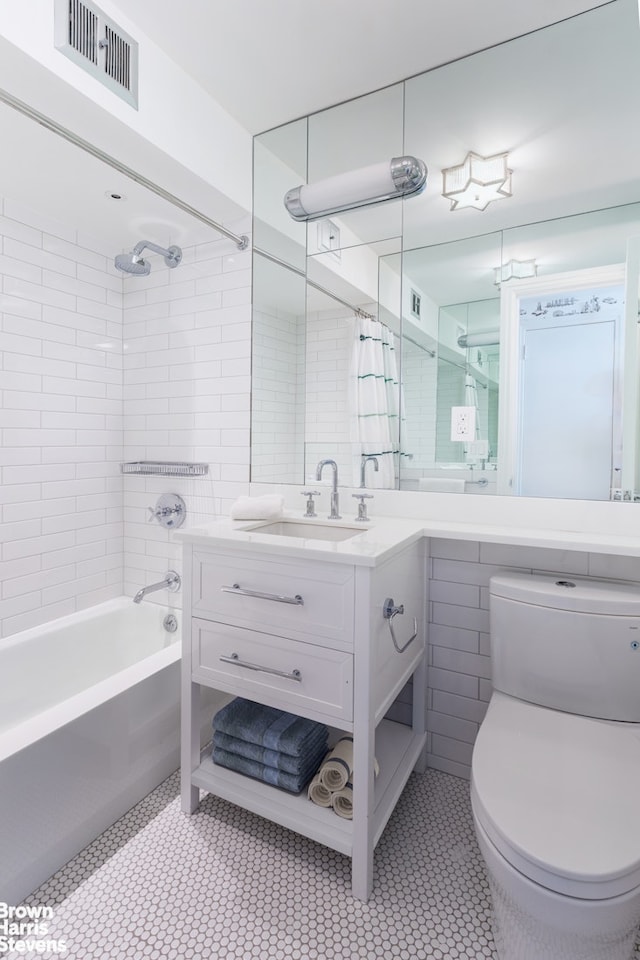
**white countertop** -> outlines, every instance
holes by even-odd
[[[259,527],[268,524],[269,520],[237,521],[222,519],[205,526],[175,532],[176,539],[209,548],[266,554],[278,553],[284,558],[306,558],[373,567],[422,537],[490,542],[640,557],[640,538],[636,535],[627,536],[619,533],[587,532],[485,523],[396,516],[376,516],[366,523],[359,524],[350,520],[330,521],[323,517],[305,521],[299,512],[285,510],[283,519],[309,525],[309,538],[302,538],[261,533]],[[339,527],[359,530],[352,538],[336,542],[313,538],[314,528]]]

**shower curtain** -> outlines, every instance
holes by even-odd
[[[367,316],[357,315],[355,319],[350,376],[350,404],[352,431],[353,469],[353,486],[359,486],[362,457],[375,456],[378,461],[378,473],[371,466],[367,470],[367,486],[386,488],[397,486],[400,428],[400,393],[393,334],[386,325]]]
[[[481,440],[479,407],[476,381],[470,373],[465,374],[464,401],[464,405],[475,409],[475,423],[474,442],[464,445],[465,460],[473,463],[477,459],[478,447],[476,442]]]

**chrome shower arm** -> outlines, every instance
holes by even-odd
[[[173,245],[168,248],[164,248],[150,241],[145,240],[137,243],[132,251],[135,257],[139,258],[144,249],[148,249],[155,253],[159,254],[164,257],[165,262],[167,266],[172,267],[178,266],[182,258],[182,250],[177,246]]]

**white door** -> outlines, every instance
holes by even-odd
[[[521,377],[521,410],[518,481],[518,493],[525,496],[607,500],[610,496],[614,422],[615,325],[612,319],[604,322],[571,323],[524,330]]]

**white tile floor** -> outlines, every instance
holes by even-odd
[[[495,957],[491,930],[488,886],[473,831],[468,782],[431,769],[424,775],[413,774],[376,851],[374,892],[367,904],[350,898],[350,859],[216,798],[207,795],[192,818],[180,813],[177,778],[175,774],[26,900],[25,904],[54,906],[54,916],[48,925],[47,939],[64,938],[68,960],[223,960],[354,960],[358,958],[396,960],[478,960]],[[7,958],[41,958],[42,953],[14,953]]]

